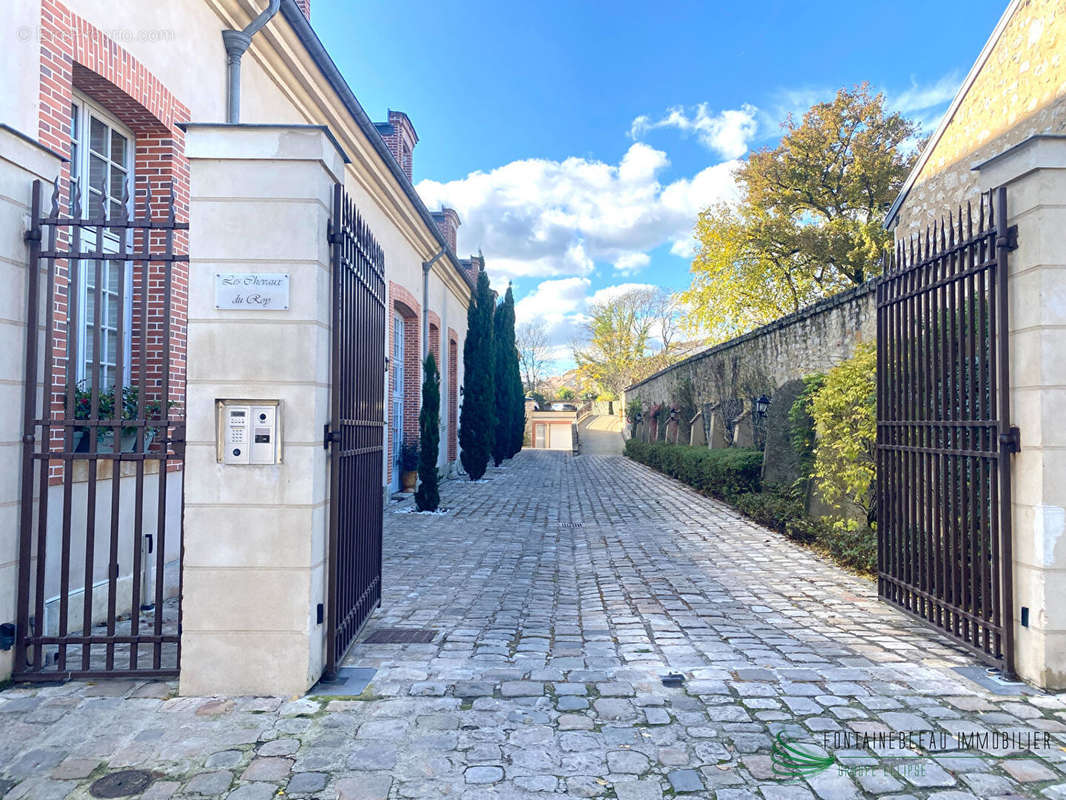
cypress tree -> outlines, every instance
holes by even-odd
[[[514,303],[512,291],[509,285],[504,299],[496,309],[494,317],[495,383],[496,422],[493,449],[493,459],[496,466],[513,455],[513,432],[516,398],[514,394],[514,386],[511,380],[512,369],[517,366],[517,352],[515,344],[514,321]]]
[[[522,448],[525,429],[525,393],[520,371],[519,356],[514,333],[514,305],[513,296],[509,286],[506,297],[510,298],[512,308],[510,333],[512,345],[510,349],[510,363],[507,377],[511,390],[511,409],[509,450],[508,457],[514,457]]]
[[[464,382],[459,434],[462,464],[471,480],[478,480],[484,475],[492,450],[495,427],[495,397],[493,327],[494,300],[487,275],[482,267],[478,275],[475,293],[468,309],[466,338],[464,344]]]
[[[433,353],[428,353],[424,362],[424,375],[421,398],[422,402],[419,418],[420,434],[419,473],[419,485],[415,498],[418,511],[436,511],[439,505],[439,478],[437,468],[440,434],[440,376]]]

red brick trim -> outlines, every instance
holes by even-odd
[[[422,372],[420,339],[421,307],[413,294],[400,284],[389,281],[389,306],[390,310],[387,341],[389,354],[393,353],[393,339],[392,310],[398,312],[404,319],[404,403],[402,429],[404,441],[417,441],[419,437],[418,417],[420,408],[421,382]],[[389,431],[389,461],[388,480],[391,485],[394,464],[391,455],[395,450],[394,443],[393,425],[390,420]],[[390,399],[395,391],[395,372],[390,369],[389,384]]]
[[[458,439],[458,337],[454,329],[449,327],[447,332],[448,338],[448,365],[447,369],[448,383],[448,417],[447,428],[448,432],[447,453],[448,462],[453,462],[457,459]]]
[[[144,216],[148,186],[153,194],[152,217],[166,218],[170,190],[174,191],[176,217],[180,222],[189,219],[189,165],[184,156],[184,134],[177,125],[190,119],[189,109],[148,69],[113,40],[56,0],[42,0],[40,27],[40,79],[38,135],[41,142],[69,160],[71,105],[75,89],[89,97],[134,133],[134,214]],[[167,265],[154,263],[147,267],[136,261],[133,266],[134,294],[148,286],[148,385],[158,392],[164,367],[162,355],[162,288]],[[182,403],[185,392],[188,279],[187,264],[170,265],[172,283],[171,344],[169,401]],[[55,320],[57,333],[50,343],[53,355],[53,403],[58,412],[62,406],[60,396],[67,380],[66,340],[67,288],[70,282],[66,263],[57,263]],[[69,209],[69,163],[62,164],[60,178],[62,208]],[[176,232],[173,243],[178,252],[187,250],[187,233]],[[52,468],[52,481],[61,477],[61,465]],[[140,330],[140,321],[135,312],[133,331]],[[134,252],[142,245],[135,236]]]
[[[439,370],[441,366],[440,335],[441,323],[439,315],[430,310],[425,313],[428,319],[429,331],[429,352],[433,353],[436,362]]]

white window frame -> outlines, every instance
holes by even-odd
[[[127,140],[125,171],[131,199],[133,194],[136,138],[130,129],[105,110],[82,94],[74,92],[72,99],[72,115],[76,114],[78,139],[74,141],[72,132],[72,161],[72,184],[75,173],[81,189],[82,219],[94,216],[90,203],[89,176],[91,118],[94,117]],[[95,262],[83,261],[79,263],[78,292],[77,362],[74,377],[79,384],[92,385],[87,362],[87,339],[93,330],[86,325],[89,310],[88,279],[95,274]],[[122,379],[123,386],[130,382],[131,366],[133,269],[120,264],[125,274],[125,289],[122,338],[124,351],[126,355]],[[96,247],[96,228],[83,228],[81,233],[82,251]],[[119,240],[111,231],[105,231],[104,252],[118,252]],[[98,386],[102,392],[114,388],[113,378]],[[107,153],[107,179],[110,183],[111,154]],[[132,245],[131,231],[126,231],[128,252]],[[103,265],[102,275],[108,276],[107,261]],[[108,288],[104,291],[117,296],[117,289]],[[108,185],[108,196],[114,194]],[[106,371],[107,362],[101,362]],[[102,330],[101,341],[106,339]]]

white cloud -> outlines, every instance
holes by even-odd
[[[645,253],[637,252],[626,253],[618,257],[614,263],[615,270],[623,274],[630,274],[638,271],[650,263],[650,257]]]
[[[622,295],[632,291],[654,290],[658,287],[652,284],[644,283],[625,283],[602,288],[596,291],[588,300],[589,305],[596,305],[608,302]]]
[[[624,283],[604,287],[592,292],[590,279],[582,276],[540,281],[534,290],[515,303],[516,324],[533,323],[545,331],[556,371],[565,371],[573,366],[572,353],[572,344],[580,339],[583,325],[588,319],[588,312],[593,305],[605,302],[631,290],[656,288],[652,283]]]
[[[924,84],[919,84],[912,78],[910,87],[898,93],[886,92],[886,104],[890,110],[897,111],[907,116],[949,103],[954,97],[962,83],[962,78],[956,71],[943,76],[932,83]]]
[[[426,180],[418,183],[418,190],[429,207],[454,207],[463,221],[458,233],[460,254],[483,249],[494,282],[519,277],[550,278],[591,275],[597,263],[615,264],[618,270],[629,273],[648,263],[646,252],[689,236],[699,211],[716,202],[736,200],[735,161],[724,162],[664,185],[658,176],[670,163],[665,153],[640,142],[632,144],[617,165],[575,156],[562,161],[528,159],[512,162],[489,172],[475,172],[462,179],[444,183]]]
[[[690,111],[681,106],[670,107],[664,116],[656,121],[646,114],[633,119],[629,134],[632,139],[639,139],[651,130],[662,128],[675,128],[687,134],[694,134],[705,147],[719,153],[726,159],[739,158],[748,150],[748,143],[755,137],[758,127],[756,117],[758,110],[750,104],[744,104],[740,109],[728,109],[712,115],[706,103],[700,103]]]
[[[888,112],[897,112],[920,124],[924,133],[931,134],[962,82],[962,77],[956,70],[928,82],[921,83],[912,78],[908,87],[900,90],[889,89],[884,87],[871,87],[871,94],[883,93]],[[808,86],[781,89],[774,93],[766,107],[759,110],[759,116],[761,138],[773,138],[781,134],[781,125],[790,113],[798,124],[804,114],[813,104],[831,101],[836,96],[837,88],[828,86],[814,87]]]

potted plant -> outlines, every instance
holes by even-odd
[[[406,493],[414,492],[417,484],[419,457],[419,445],[415,442],[404,442],[401,447],[400,458],[401,479],[402,491]]]
[[[116,418],[115,398],[113,389],[98,391],[97,408],[97,419],[105,424],[96,426],[96,453],[114,453],[114,427],[105,423],[120,421],[132,421],[137,419],[139,389],[134,386],[126,386],[122,388],[121,409]],[[87,420],[91,418],[92,404],[92,391],[76,385],[74,389],[74,420]],[[138,426],[123,425],[120,430],[120,442],[121,452],[133,452],[136,447]],[[73,436],[73,452],[85,453],[90,451],[89,426],[74,427]],[[160,401],[153,400],[142,403],[145,420],[161,419],[162,405]],[[157,434],[157,427],[145,427],[142,453],[148,451]],[[171,401],[167,404],[168,410],[176,404]]]

